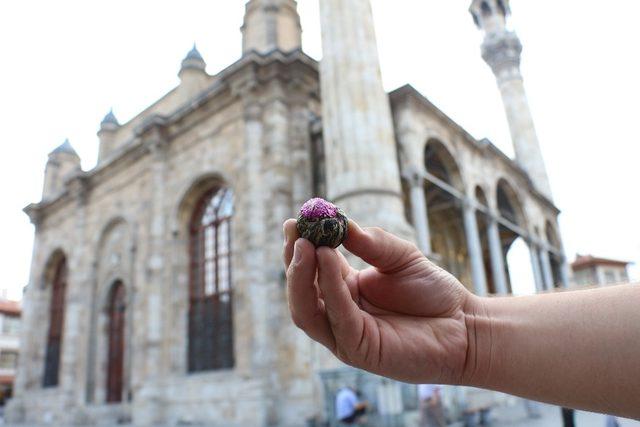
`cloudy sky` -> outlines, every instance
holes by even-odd
[[[195,40],[213,74],[239,58],[243,0],[183,0],[179,2],[149,0],[97,2],[61,0],[56,1],[1,2],[0,6],[0,128],[4,155],[0,156],[0,190],[2,197],[0,255],[3,277],[0,288],[8,288],[14,298],[28,281],[33,229],[21,208],[40,198],[46,154],[68,137],[81,156],[84,170],[94,167],[99,143],[95,134],[101,119],[111,106],[121,122],[126,121],[176,85],[179,63]],[[640,119],[640,58],[638,54],[640,2],[613,0],[606,2],[575,0],[512,0],[512,25],[524,44],[522,72],[556,201],[562,211],[561,226],[567,254],[588,253],[640,262],[640,198],[639,194],[640,138],[636,128]],[[494,77],[479,56],[480,35],[467,11],[468,1],[434,0],[372,0],[385,87],[388,91],[409,82],[477,138],[487,137],[508,154],[512,154],[508,131]],[[303,47],[314,58],[321,59],[318,0],[298,0],[304,32]],[[631,271],[639,279],[638,268]]]

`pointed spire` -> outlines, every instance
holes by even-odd
[[[101,122],[101,127],[105,127],[103,126],[108,124],[111,125],[121,126],[120,125],[114,113],[113,112],[113,108],[111,108],[107,114],[106,114]]]
[[[53,150],[50,154],[68,154],[73,155],[77,157],[79,157],[77,153],[71,145],[68,138],[66,138],[63,143]]]
[[[192,69],[199,70],[204,72],[206,67],[206,63],[200,53],[197,49],[195,42],[194,43],[192,49],[188,52],[186,56],[183,60],[181,64],[181,68],[180,72],[186,69]]]

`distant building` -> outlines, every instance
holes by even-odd
[[[625,283],[629,281],[629,276],[627,270],[627,266],[631,263],[623,261],[578,254],[575,261],[571,265],[573,272],[575,285],[596,285],[600,286],[621,283]]]
[[[15,301],[0,299],[0,406],[4,406],[7,398],[11,397],[13,389],[13,384],[15,376],[19,349],[20,321],[21,310],[20,303]]]

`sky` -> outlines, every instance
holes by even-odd
[[[149,0],[97,2],[62,0],[55,1],[0,2],[0,135],[5,152],[0,158],[0,233],[0,266],[4,275],[0,288],[8,288],[10,297],[17,298],[28,281],[34,229],[21,208],[40,199],[46,155],[67,137],[78,152],[85,170],[95,167],[98,145],[97,132],[100,120],[112,106],[120,122],[126,122],[177,84],[180,62],[195,41],[212,75],[238,59],[241,51],[240,30],[245,0]],[[523,42],[522,74],[557,206],[561,209],[560,223],[565,249],[571,260],[577,252],[640,262],[640,199],[639,195],[640,141],[637,124],[640,119],[640,58],[638,54],[640,2],[617,0],[602,2],[578,0],[511,0],[511,25]],[[493,75],[480,56],[481,36],[467,11],[469,1],[433,0],[372,0],[384,86],[389,91],[409,82],[478,139],[486,137],[511,157],[513,152],[499,94]],[[303,50],[316,59],[322,58],[317,0],[298,0],[303,30]],[[631,275],[640,280],[640,269],[634,265]],[[523,272],[529,267],[520,263]]]

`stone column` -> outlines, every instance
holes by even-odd
[[[561,281],[562,285],[566,288],[569,287],[570,281],[569,279],[570,275],[570,269],[569,264],[567,260],[566,255],[565,256],[564,253],[561,256],[561,261],[560,269]]]
[[[271,381],[277,381],[277,373],[274,368],[275,353],[273,343],[275,338],[271,332],[271,301],[276,293],[273,285],[274,277],[270,274],[267,219],[272,213],[269,209],[269,185],[265,179],[265,169],[266,163],[264,147],[268,133],[265,124],[265,108],[251,84],[238,88],[244,111],[244,177],[237,187],[246,189],[243,195],[238,195],[238,215],[243,224],[244,246],[245,250],[242,259],[237,260],[238,269],[242,269],[244,289],[239,289],[235,296],[243,295],[244,305],[242,309],[245,313],[251,329],[251,338],[245,342],[246,348],[237,348],[236,353],[238,358],[243,357],[248,373],[263,382],[259,387],[261,406],[259,410],[266,417],[263,423],[277,419],[277,389]],[[279,117],[271,117],[272,123],[277,125],[273,130],[280,129]],[[280,223],[277,228],[278,233],[282,230]],[[277,241],[281,241],[280,234]]]
[[[40,220],[35,211],[31,210],[25,210],[35,227],[35,231],[32,252],[29,282],[23,297],[21,321],[20,350],[14,383],[13,396],[5,406],[4,423],[24,423],[28,403],[25,398],[25,394],[35,387],[41,388],[42,383],[43,359],[39,354],[39,349],[44,346],[44,339],[40,339],[44,329],[41,322],[36,321],[46,308],[42,302],[43,285],[37,276],[42,267],[39,262],[41,258],[40,249]]]
[[[540,292],[544,290],[544,285],[540,267],[540,262],[538,254],[538,249],[536,244],[532,240],[528,244],[532,269],[536,291],[536,292]]]
[[[43,285],[37,274],[42,271],[43,266],[39,265],[41,240],[40,233],[40,222],[36,215],[29,213],[30,218],[35,227],[34,239],[33,243],[29,282],[26,291],[23,296],[22,313],[21,318],[20,353],[16,375],[14,383],[13,398],[10,402],[15,400],[23,394],[26,389],[35,383],[42,384],[42,367],[35,364],[43,365],[44,361],[38,357],[38,346],[44,346],[44,341],[37,340],[41,335],[36,332],[45,328],[37,322],[39,314],[46,310],[42,303]]]
[[[162,314],[163,310],[162,301],[163,268],[165,261],[164,253],[165,243],[164,190],[166,178],[166,166],[167,142],[157,130],[149,142],[149,147],[152,158],[152,197],[151,204],[152,216],[150,234],[150,248],[147,268],[150,273],[146,288],[147,308],[147,362],[151,372],[159,373],[162,363],[161,343],[163,335]]]
[[[323,135],[325,143],[327,160],[327,186],[328,198],[342,207],[348,215],[366,226],[380,226],[398,235],[413,239],[413,231],[405,219],[395,141],[388,97],[383,89],[371,8],[368,0],[322,0],[320,4],[323,56],[320,66],[323,124]]]
[[[263,159],[262,159],[264,131],[262,120],[263,108],[256,102],[245,105],[245,144],[246,150],[245,157],[246,177],[248,186],[246,205],[254,220],[246,222],[247,232],[251,238],[248,243],[247,260],[246,264],[249,269],[248,274],[250,302],[254,320],[254,334],[252,354],[252,366],[257,367],[261,366],[270,359],[268,340],[267,310],[264,304],[268,297],[265,287],[260,285],[266,280],[263,275],[265,264],[265,248],[267,231],[265,226],[264,209],[266,202],[264,182],[262,174],[263,166]]]
[[[496,292],[499,294],[508,294],[505,266],[504,263],[504,254],[502,248],[501,240],[499,235],[498,224],[492,213],[488,217],[487,229],[492,271]]]
[[[88,297],[90,261],[85,240],[87,193],[86,183],[81,176],[75,176],[68,184],[69,191],[73,194],[76,206],[75,213],[75,226],[72,251],[68,259],[69,280],[67,285],[65,303],[63,341],[61,353],[60,380],[61,389],[65,396],[65,404],[73,407],[84,402],[85,378],[86,369],[82,369],[86,364],[85,339],[86,326],[89,314],[86,310],[86,301]],[[65,416],[70,417],[73,413],[66,411]]]
[[[134,397],[136,404],[133,409],[133,417],[136,425],[155,425],[163,419],[163,404],[164,396],[160,382],[166,373],[163,357],[163,340],[164,320],[163,287],[169,285],[164,277],[166,239],[165,235],[166,225],[164,208],[168,142],[164,134],[162,123],[157,123],[148,130],[144,140],[151,158],[151,222],[149,226],[149,236],[147,256],[145,261],[146,273],[144,282],[141,287],[140,296],[144,300],[137,306],[144,308],[146,316],[140,316],[145,321],[145,325],[135,325],[143,330],[144,342],[142,354],[134,354],[133,367],[143,368],[141,372],[134,368],[132,383],[141,388]],[[132,321],[134,316],[134,304],[127,304],[126,320]],[[125,344],[129,346],[124,352],[130,351],[135,343],[133,339]],[[133,291],[131,284],[125,284],[128,293]],[[127,302],[133,301],[130,295],[127,295]]]
[[[539,250],[539,255],[541,262],[542,270],[542,274],[544,286],[545,289],[550,290],[554,288],[551,266],[550,262],[549,253],[545,248],[541,247]]]
[[[410,187],[410,200],[412,212],[412,217],[418,246],[427,257],[432,253],[427,209],[424,191],[424,178],[416,171],[409,171],[407,177]]]
[[[477,223],[476,210],[469,199],[463,200],[463,216],[467,246],[471,267],[472,279],[475,292],[478,295],[483,296],[487,294],[487,285],[483,259],[483,255],[479,233]]]

